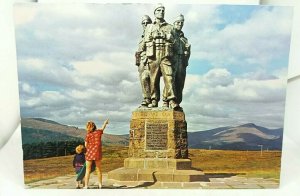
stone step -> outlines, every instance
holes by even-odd
[[[124,167],[126,168],[130,168],[149,169],[168,169],[183,170],[187,170],[191,169],[191,160],[189,159],[176,159],[156,158],[126,158],[124,161]]]
[[[108,173],[108,179],[111,179],[119,181],[137,181],[154,182],[158,181],[159,182],[189,182],[202,181],[206,181],[208,180],[204,173],[200,171],[194,170],[185,170],[155,169],[149,169],[127,168],[119,168]]]

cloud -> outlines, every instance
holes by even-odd
[[[182,105],[186,113],[188,113],[187,118],[192,123],[204,123],[203,128],[209,124],[214,123],[218,124],[218,120],[223,126],[227,126],[231,123],[237,125],[249,122],[258,122],[262,125],[269,126],[278,127],[282,126],[283,120],[284,107],[286,88],[286,77],[280,78],[274,77],[264,78],[264,80],[256,79],[252,77],[246,78],[246,76],[233,76],[228,70],[216,68],[209,70],[205,75],[187,75],[184,92],[184,98]],[[271,121],[271,116],[278,120]]]
[[[39,96],[39,97],[29,99],[29,101],[27,102],[32,103],[31,104],[27,106],[33,107],[46,106],[52,108],[52,110],[65,106],[65,104],[67,101],[67,97],[63,95],[59,92],[55,91],[43,91]]]
[[[31,86],[27,83],[21,83],[20,87],[21,87],[20,91],[22,92],[30,95],[34,95],[36,92],[35,88]]]
[[[70,9],[70,5],[58,5],[52,4],[50,5],[33,6],[31,9],[36,12],[36,17],[25,25],[17,26],[18,30],[16,33],[17,42],[23,44],[17,44],[17,50],[23,55],[28,55],[37,57],[61,59],[67,61],[74,60],[79,61],[92,59],[98,52],[108,54],[111,52],[129,52],[133,55],[138,40],[143,31],[139,21],[137,24],[137,19],[142,16],[138,12],[134,12],[135,6],[131,4],[125,5],[110,4],[94,6],[94,4],[86,4],[74,5],[74,9]],[[25,51],[25,47],[32,46],[30,51]],[[16,12],[17,16],[23,14],[20,12]],[[140,28],[140,32],[136,30]],[[139,6],[143,9],[144,6]]]
[[[207,84],[207,86],[227,86],[233,83],[232,77],[230,72],[229,72],[225,69],[214,69],[210,70],[204,75],[203,82]]]
[[[92,60],[84,62],[70,62],[75,65],[73,69],[68,69],[62,66],[56,66],[39,59],[28,59],[21,62],[22,68],[18,70],[21,76],[20,80],[22,84],[20,89],[21,97],[21,108],[22,116],[37,117],[35,116],[56,120],[61,123],[75,125],[81,127],[86,123],[86,120],[94,119],[100,115],[110,118],[114,123],[127,122],[130,120],[130,112],[137,107],[141,99],[141,89],[138,78],[137,67],[134,65],[122,66],[118,63],[104,64],[98,56],[96,60]],[[125,126],[123,124],[121,129],[116,126],[111,126],[112,131],[123,130]],[[48,91],[43,89],[50,89],[54,87],[54,91]],[[37,89],[31,87],[36,85]],[[66,82],[67,77],[70,81]],[[130,69],[127,67],[133,67]],[[33,97],[32,93],[35,93]]]
[[[242,23],[232,23],[224,24],[224,29],[218,29],[218,26],[202,27],[209,30],[208,32],[199,30],[194,32],[188,31],[189,33],[191,43],[200,43],[198,44],[192,44],[193,50],[197,53],[193,56],[202,60],[206,60],[212,63],[212,65],[219,67],[222,66],[229,66],[231,65],[245,67],[255,64],[264,68],[268,68],[268,64],[273,61],[282,57],[288,53],[289,49],[290,36],[292,13],[289,9],[285,9],[269,7],[263,7],[258,9],[246,20]],[[198,36],[193,36],[196,32]]]
[[[228,70],[216,68],[217,69],[212,69],[202,76],[196,75],[188,75],[186,80],[184,92],[186,96],[191,97],[195,96],[204,99],[218,101],[216,100],[239,101],[266,102],[282,101],[285,97],[286,78],[278,78],[274,76],[265,76],[264,81],[260,78],[252,77],[252,75],[246,76],[233,76]]]
[[[42,86],[47,87],[66,88],[75,85],[80,85],[79,83],[75,84],[75,78],[72,72],[73,71],[67,70],[69,69],[64,66],[59,64],[54,60],[48,61],[44,59],[32,58],[27,58],[29,59],[23,58],[25,59],[20,59],[18,60],[18,64],[19,80],[25,82],[25,81],[30,83],[31,85],[35,84],[36,87],[40,87]]]

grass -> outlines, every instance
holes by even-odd
[[[264,151],[261,155],[261,151],[241,151],[219,150],[206,150],[190,149],[189,151],[192,162],[192,167],[201,169],[206,173],[231,173],[243,175],[247,175],[249,177],[255,177],[272,178],[279,179],[280,175],[281,151]]]
[[[232,174],[244,175],[251,177],[274,178],[279,180],[280,172],[280,167],[281,151],[264,151],[261,157],[260,151],[236,151],[189,149],[189,155],[192,161],[192,167],[203,170],[207,174],[234,173]],[[73,155],[68,156],[58,157],[30,160],[24,160],[24,171],[25,183],[30,183],[36,181],[53,178],[58,176],[69,175],[75,175],[72,165]],[[127,147],[103,147],[103,151],[102,168],[104,173],[118,168],[123,167],[123,162],[127,155]]]
[[[74,169],[72,165],[74,155],[70,155],[68,156],[54,157],[48,158],[28,160],[24,160],[24,174],[25,184],[30,183],[41,180],[49,179],[60,176],[67,175],[75,175]],[[127,156],[127,147],[103,147],[102,172],[107,172],[124,166],[123,165],[124,160]]]

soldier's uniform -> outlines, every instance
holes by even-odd
[[[144,33],[144,31],[140,41],[138,45],[138,50],[136,53],[136,65],[138,66],[139,76],[142,88],[142,90],[143,100],[141,105],[144,106],[148,106],[148,103],[149,105],[151,100],[150,91],[150,74],[149,67],[147,63],[146,51],[145,50],[143,45]],[[151,23],[151,20],[149,16],[145,15],[144,17],[143,15],[142,22],[144,22],[145,21]]]
[[[174,40],[172,34],[172,25],[171,25],[164,21],[160,23],[154,21],[153,23],[148,25],[145,31],[144,44],[147,59],[150,71],[150,82],[151,96],[152,104],[154,100],[154,107],[157,107],[157,104],[160,99],[160,77],[162,74],[164,81],[164,96],[167,101],[174,100],[176,99],[174,91],[174,76],[172,60],[173,54],[173,44]]]
[[[177,103],[180,104],[182,100],[182,94],[184,86],[186,74],[186,67],[188,66],[188,62],[190,55],[190,45],[188,42],[187,38],[185,38],[183,32],[174,30],[174,41],[175,39],[174,46],[174,61],[175,83]]]

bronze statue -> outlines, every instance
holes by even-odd
[[[149,65],[150,75],[150,86],[151,102],[147,107],[157,107],[160,99],[160,76],[162,76],[165,84],[163,94],[163,106],[166,107],[176,108],[179,106],[176,101],[175,91],[174,86],[174,70],[172,61],[173,55],[173,47],[174,39],[172,33],[173,27],[164,20],[165,8],[162,4],[158,4],[154,11],[155,18],[154,22],[146,26],[142,49],[146,52],[147,64]]]
[[[186,37],[184,37],[184,32],[183,34],[182,30],[184,23],[184,17],[181,13],[175,20],[173,25],[174,31],[174,55],[173,57],[175,77],[175,84],[176,100],[179,105],[182,101],[182,93],[184,86],[186,74],[186,67],[188,66],[188,62],[190,55],[190,49],[191,47]]]
[[[143,49],[143,41],[145,29],[147,25],[152,23],[152,22],[151,18],[147,15],[145,15],[142,17],[142,21],[143,33],[140,41],[139,44],[138,50],[135,55],[136,59],[136,65],[138,66],[139,76],[142,88],[143,102],[142,100],[141,107],[148,107],[151,101],[150,92],[150,74],[149,67],[147,63],[146,53]]]

